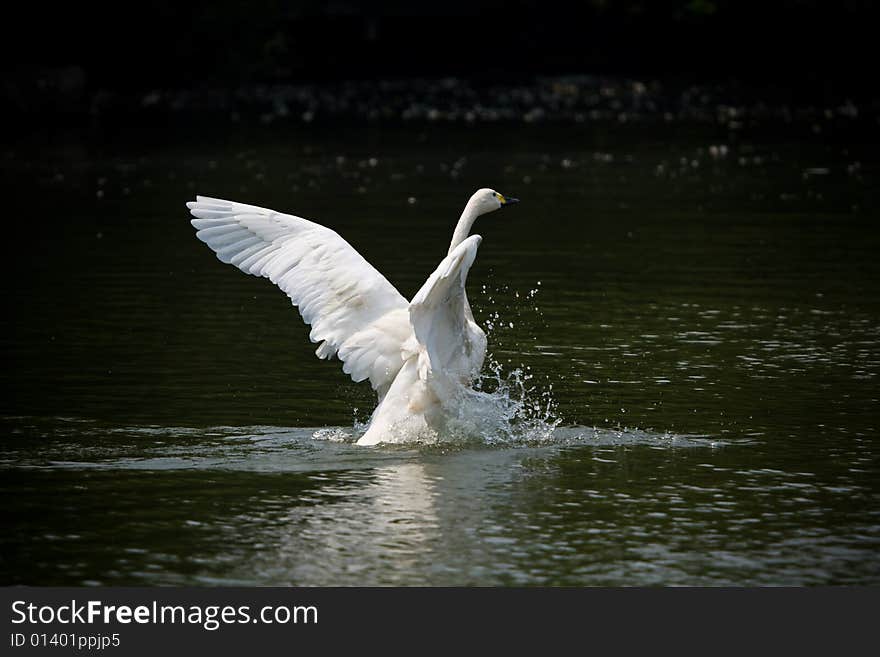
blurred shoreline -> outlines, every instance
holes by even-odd
[[[469,124],[604,123],[678,123],[716,125],[733,131],[763,123],[789,124],[808,122],[817,125],[840,123],[876,130],[880,125],[880,99],[845,94],[817,97],[772,85],[745,84],[734,81],[698,84],[675,80],[589,75],[538,76],[515,83],[493,83],[454,77],[385,79],[376,81],[355,80],[334,82],[249,84],[232,87],[155,88],[138,91],[90,90],[85,72],[80,67],[63,67],[6,78],[0,96],[0,114],[19,134],[24,127],[37,131],[88,128],[113,123],[156,124],[208,121],[217,124],[307,124],[329,122],[367,122]]]

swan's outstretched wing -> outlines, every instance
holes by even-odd
[[[310,340],[321,343],[315,353],[321,358],[328,358],[337,353],[345,363],[344,369],[356,382],[369,378],[374,388],[382,394],[402,364],[400,345],[409,326],[405,311],[408,305],[404,297],[350,245],[333,230],[299,217],[249,205],[197,195],[197,201],[186,203],[193,216],[191,223],[197,230],[197,237],[211,248],[222,262],[234,265],[246,273],[268,278],[285,292],[299,310],[305,322],[311,325]]]
[[[480,235],[473,235],[466,239],[448,254],[428,279],[410,303],[409,312],[416,340],[430,359],[428,363],[420,362],[420,377],[425,378],[425,367],[429,367],[432,371],[469,376],[482,365],[486,344],[485,336],[473,322],[465,291],[467,276],[476,256],[481,239]]]

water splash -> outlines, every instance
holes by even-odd
[[[342,427],[326,427],[315,430],[311,436],[313,440],[321,441],[325,441],[337,443],[346,443],[353,442],[361,431],[356,420],[354,429],[350,430]]]
[[[527,368],[518,367],[508,372],[496,360],[490,360],[486,370],[474,383],[472,387],[460,386],[444,406],[444,426],[413,441],[411,436],[404,440],[390,440],[385,446],[411,447],[415,445],[481,445],[506,446],[543,444],[550,440],[555,429],[562,422],[556,416],[551,384],[543,391],[533,383],[534,377]],[[312,433],[312,440],[352,444],[365,432],[370,423],[359,420],[355,409],[352,428],[331,427],[319,429]]]
[[[472,388],[462,388],[461,392],[448,411],[450,415],[441,442],[477,442],[492,445],[540,444],[551,440],[554,431],[561,422],[556,413],[556,406],[552,393],[552,383],[544,390],[533,384],[534,378],[527,368],[519,367],[505,372],[501,364],[493,359]]]
[[[507,372],[501,362],[490,353],[484,370],[471,388],[464,388],[449,410],[451,416],[440,442],[477,441],[492,445],[537,444],[550,440],[555,429],[561,424],[553,394],[553,384],[548,381],[539,386],[530,367],[521,364],[512,366]],[[541,285],[540,280],[524,294],[509,288],[508,284],[496,289],[484,284],[481,289],[488,307],[484,313],[484,326],[491,344],[500,332],[510,331],[517,324],[535,324],[535,319],[543,324],[543,315],[535,301]],[[504,338],[500,339],[499,346],[503,349]],[[526,318],[533,313],[535,318]]]

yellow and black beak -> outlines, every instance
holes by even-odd
[[[503,206],[515,204],[520,202],[518,198],[510,197],[506,197],[502,194],[498,194],[498,198],[503,208]]]

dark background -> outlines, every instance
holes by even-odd
[[[876,77],[871,71],[874,52],[873,36],[880,14],[876,3],[865,0],[791,0],[768,2],[753,0],[589,0],[578,2],[551,0],[450,0],[440,3],[371,0],[366,2],[297,0],[102,2],[33,3],[4,9],[0,101],[4,113],[35,120],[50,114],[93,114],[110,99],[138,97],[154,89],[234,89],[249,85],[423,77],[458,76],[474,83],[525,82],[537,75],[590,74],[651,77],[668,81],[738,83],[764,98],[769,93],[795,103],[873,98]]]

